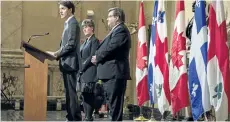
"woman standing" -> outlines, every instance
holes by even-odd
[[[97,68],[91,61],[92,56],[95,55],[95,52],[99,45],[99,41],[98,40],[95,36],[94,34],[94,30],[95,26],[93,21],[90,19],[85,19],[82,23],[83,30],[84,34],[87,38],[86,39],[83,43],[80,48],[80,53],[82,65],[81,71],[81,75],[82,93],[82,98],[85,115],[85,121],[93,121],[93,119],[92,115],[95,107],[94,106],[95,96],[94,94],[95,84],[97,81],[97,76],[96,78],[97,72]]]

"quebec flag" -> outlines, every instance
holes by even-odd
[[[207,80],[207,44],[208,38],[207,34],[206,18],[204,1],[202,0],[196,0],[195,11],[194,19],[193,24],[191,40],[191,45],[189,63],[189,89],[191,105],[193,118],[195,121],[198,120],[201,115],[205,112],[210,110],[211,108],[209,96],[209,92]]]
[[[154,75],[155,63],[154,59],[156,54],[156,48],[155,43],[156,35],[156,31],[157,15],[158,5],[158,1],[156,0],[154,4],[154,8],[152,22],[151,31],[150,44],[149,53],[148,70],[148,86],[150,98],[150,103],[152,104],[156,103],[157,98],[156,95],[155,86]]]

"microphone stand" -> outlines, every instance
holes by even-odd
[[[42,35],[31,35],[27,42],[28,44],[32,38],[35,38],[48,35],[50,34],[48,32]]]

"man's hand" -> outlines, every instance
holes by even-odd
[[[94,64],[96,64],[96,56],[92,56],[91,62]]]
[[[55,54],[56,53],[51,51],[47,51],[45,52],[51,55],[56,57]]]
[[[61,47],[60,49],[55,52],[54,51],[54,56],[57,57],[58,57],[58,54],[59,56],[62,49]]]

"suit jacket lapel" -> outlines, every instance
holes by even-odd
[[[67,23],[65,21],[64,26],[64,27],[62,35],[62,39],[60,45],[61,46],[62,46],[64,38],[65,32],[67,28]]]
[[[82,52],[83,49],[87,46],[92,44],[92,41],[96,39],[94,34],[88,39],[90,40],[85,40],[81,46],[80,48],[80,52]]]
[[[91,45],[92,41],[96,39],[95,35],[93,34],[90,38],[89,40]]]
[[[68,25],[71,21],[76,20],[74,16],[68,21]]]
[[[86,42],[85,40],[82,45],[80,47],[80,52],[82,52],[82,48],[83,49]]]
[[[106,38],[109,38],[111,36],[112,32],[112,31],[102,40],[97,49],[107,40],[109,40]]]
[[[64,28],[62,36],[64,36],[65,31],[67,30],[71,22],[71,21],[76,20],[75,17],[72,17],[68,22],[64,22]]]
[[[75,17],[72,17],[68,22],[64,22],[64,27],[62,35],[62,40],[60,45],[62,45],[63,41],[65,37],[65,34],[69,26],[71,21],[75,20]]]
[[[98,48],[103,44],[106,39],[110,37],[113,32],[114,31],[115,31],[117,27],[121,26],[123,23],[118,24],[114,29],[113,27],[113,31],[112,29],[109,33],[103,40],[99,45]]]

